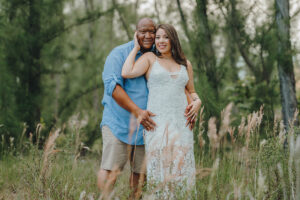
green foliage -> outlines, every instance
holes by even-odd
[[[259,162],[261,163],[261,167],[265,170],[268,171],[268,170],[272,171],[277,169],[277,163],[283,163],[287,162],[287,159],[286,159],[288,155],[285,156],[286,152],[284,151],[283,146],[279,141],[278,138],[270,138],[263,144],[259,153]]]
[[[74,116],[79,116],[78,121],[88,120],[86,126],[81,128],[85,131],[84,143],[90,146],[101,136],[99,126],[103,109],[101,105],[101,100],[104,90],[101,75],[106,57],[113,48],[132,39],[136,21],[143,16],[155,18],[159,18],[163,21],[169,21],[162,16],[171,16],[171,22],[177,28],[185,54],[192,62],[194,70],[195,87],[203,103],[206,123],[210,117],[215,116],[219,118],[221,109],[231,101],[237,106],[234,114],[238,124],[241,116],[253,111],[264,105],[265,117],[263,122],[266,127],[273,122],[274,116],[280,109],[280,97],[278,80],[276,68],[277,52],[277,37],[274,24],[275,15],[268,15],[265,21],[257,24],[249,31],[249,14],[245,7],[249,3],[236,0],[211,2],[202,0],[198,0],[188,8],[181,2],[187,26],[182,31],[179,25],[180,14],[177,5],[171,1],[157,4],[156,13],[138,12],[139,8],[146,4],[142,1],[133,2],[107,1],[98,2],[94,0],[82,1],[78,5],[72,0],[54,1],[2,0],[0,11],[0,86],[0,137],[1,144],[5,144],[4,150],[10,146],[10,138],[14,138],[14,143],[21,141],[21,133],[26,126],[26,137],[31,132],[34,136],[36,123],[42,123],[44,128],[41,134],[41,145],[45,140],[48,133],[53,127],[62,127]],[[271,7],[267,10],[274,12]]]
[[[280,102],[279,84],[277,80],[273,80],[269,83],[265,82],[257,83],[255,79],[252,75],[251,77],[245,77],[245,79],[237,81],[234,85],[228,85],[224,93],[228,98],[228,102],[233,102],[238,107],[240,112],[245,114],[250,111],[258,110],[262,104],[264,106],[265,114],[271,123],[273,121],[275,105],[276,107]]]

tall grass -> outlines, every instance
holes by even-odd
[[[193,194],[192,199],[300,199],[300,136],[295,135],[300,127],[293,127],[293,121],[286,134],[282,121],[276,118],[270,129],[262,128],[263,114],[263,107],[258,111],[252,113],[241,119],[238,126],[232,126],[232,112],[234,105],[230,104],[221,112],[221,119],[211,118],[208,122],[204,122],[203,108],[198,119],[199,124],[195,139],[196,179],[196,188],[197,192]],[[39,149],[32,141],[22,137],[22,143],[15,147],[10,147],[20,152],[14,155],[9,153],[2,155],[0,162],[0,199],[101,199],[101,195],[96,186],[96,173],[100,166],[101,150],[101,142],[94,142],[99,145],[91,148],[86,147],[82,141],[86,134],[81,131],[81,125],[73,126],[82,122],[73,122],[72,128],[64,128],[56,130],[50,133],[43,149]],[[130,196],[129,177],[129,171],[127,167],[120,176],[110,198],[126,199]],[[143,199],[154,199],[153,193],[143,188]],[[39,126],[33,136],[39,141],[39,133],[42,127]],[[284,141],[288,141],[288,147],[284,148]],[[27,150],[23,154],[20,150]],[[299,117],[297,112],[294,117]],[[207,132],[205,127],[207,123]]]

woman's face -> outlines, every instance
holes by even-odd
[[[171,51],[171,42],[169,38],[164,30],[164,29],[159,28],[156,32],[155,40],[155,44],[157,49],[161,54],[170,53]]]

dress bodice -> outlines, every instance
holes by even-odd
[[[183,116],[183,113],[187,104],[187,99],[185,93],[185,87],[189,79],[186,68],[185,66],[181,65],[179,70],[175,72],[170,72],[159,63],[156,59],[152,67],[148,80],[147,84],[149,92],[147,109],[158,115],[178,116],[175,112],[180,112]]]

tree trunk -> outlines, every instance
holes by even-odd
[[[96,23],[92,22],[88,24],[88,54],[89,52],[90,56],[88,56],[88,62],[92,64],[93,67],[93,68],[97,66],[93,66],[94,64],[91,63],[96,63],[95,58],[96,57],[95,52],[94,40],[95,24]],[[95,111],[95,112],[99,111],[99,101],[100,103],[99,91],[97,90],[96,89],[93,93],[93,107]],[[94,1],[92,0],[85,0],[85,8],[87,13],[95,11],[94,10]],[[95,80],[95,83],[97,83],[97,80]],[[95,120],[97,120],[96,118]],[[97,79],[97,76],[96,77]]]
[[[285,128],[288,130],[289,128],[289,122],[293,121],[294,114],[297,108],[297,103],[295,87],[295,81],[293,65],[291,50],[290,35],[289,1],[287,0],[275,0],[276,4],[276,18],[278,38],[278,69],[280,84],[281,101],[282,105],[282,111]],[[293,125],[297,125],[299,122],[297,117]]]
[[[199,24],[199,39],[201,39],[197,42],[197,46],[199,47],[194,48],[194,52],[196,53],[199,51],[201,55],[195,56],[200,58],[201,61],[199,63],[203,66],[208,78],[208,80],[215,91],[216,96],[218,99],[218,87],[219,83],[217,70],[216,67],[216,61],[214,47],[213,49],[212,37],[209,25],[207,13],[207,0],[197,0],[197,13]]]
[[[24,73],[23,79],[25,94],[25,96],[18,96],[20,102],[26,102],[23,106],[23,120],[27,123],[28,127],[28,133],[30,132],[34,133],[36,124],[40,119],[41,83],[41,72],[40,59],[42,46],[40,40],[40,31],[41,27],[40,20],[40,0],[29,0],[29,11],[28,24],[26,29],[28,36],[27,40],[28,56],[25,62],[26,76]]]

